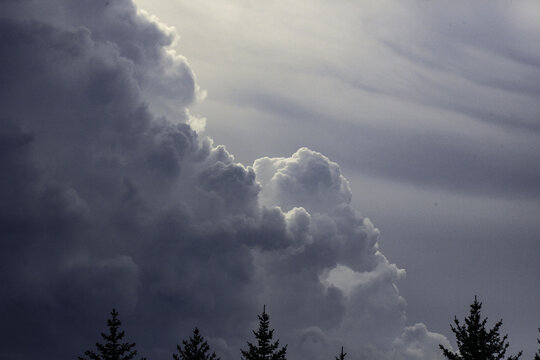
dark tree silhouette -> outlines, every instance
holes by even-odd
[[[213,351],[210,355],[210,348],[207,342],[204,338],[200,333],[199,329],[196,327],[193,332],[193,336],[190,337],[189,340],[182,340],[183,348],[179,345],[177,345],[178,354],[173,354],[173,358],[176,360],[220,360]]]
[[[343,345],[341,348],[341,352],[340,353],[335,359],[336,360],[344,360],[347,354],[348,353],[344,353],[343,349]]]
[[[536,354],[535,352],[535,356],[534,360],[540,360],[540,348]],[[538,344],[540,344],[540,338],[537,339]],[[540,332],[540,328],[538,328],[539,333]]]
[[[252,331],[257,341],[257,346],[247,341],[248,350],[241,350],[241,360],[286,360],[286,356],[287,344],[283,347],[279,348],[279,339],[272,343],[274,329],[269,330],[269,316],[266,312],[264,306],[262,315],[258,315],[259,323],[259,327],[258,331]]]
[[[453,352],[441,345],[439,346],[446,358],[450,360],[500,360],[504,359],[509,344],[507,341],[507,334],[501,338],[499,331],[502,324],[502,320],[496,323],[492,329],[486,329],[487,318],[481,319],[481,309],[482,303],[477,301],[476,295],[474,301],[470,306],[470,312],[469,317],[465,318],[465,322],[462,326],[456,316],[454,320],[455,327],[451,325],[451,329],[456,337],[458,352]],[[509,356],[507,360],[518,360],[522,353],[521,350],[517,355]]]
[[[126,332],[119,330],[121,322],[118,318],[118,312],[113,308],[111,312],[111,319],[107,319],[107,325],[109,329],[109,334],[101,333],[102,338],[107,342],[103,344],[96,342],[97,353],[90,350],[85,351],[85,355],[92,360],[130,360],[134,358],[138,351],[134,349],[136,343],[121,342]],[[78,357],[79,360],[88,360],[84,357]],[[146,360],[145,358],[141,358],[141,360]]]

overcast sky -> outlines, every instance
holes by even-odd
[[[397,284],[408,304],[407,313],[410,322],[425,322],[431,328],[451,338],[448,324],[454,315],[464,315],[475,293],[483,298],[488,317],[503,318],[513,346],[532,356],[536,329],[540,321],[539,295],[540,251],[540,119],[540,5],[533,1],[477,3],[392,1],[372,2],[351,2],[297,1],[293,4],[214,1],[200,3],[178,1],[154,2],[139,0],[141,6],[177,28],[181,36],[178,48],[187,56],[201,86],[209,93],[206,99],[192,108],[194,113],[207,118],[207,131],[217,142],[226,144],[237,159],[249,165],[260,156],[286,156],[305,145],[337,161],[351,184],[353,204],[381,230],[380,246],[386,256],[409,274]]]
[[[119,310],[128,337],[148,359],[169,359],[177,344],[197,325],[223,360],[237,359],[256,324],[256,315],[266,303],[281,343],[288,343],[289,359],[332,359],[343,344],[351,359],[440,359],[439,343],[455,345],[449,325],[455,315],[462,319],[477,294],[491,323],[502,317],[512,353],[524,349],[523,359],[533,358],[540,324],[540,260],[540,2],[529,1],[477,3],[408,1],[301,1],[289,2],[137,0],[139,11],[131,1],[22,0],[0,2],[0,103],[1,281],[3,285],[0,359],[75,358],[95,343],[113,305]]]

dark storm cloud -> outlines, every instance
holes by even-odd
[[[3,89],[2,152],[3,176],[2,247],[5,289],[9,296],[3,299],[4,314],[22,315],[22,322],[6,321],[2,332],[10,331],[10,344],[3,356],[8,358],[21,349],[24,356],[34,356],[40,347],[47,347],[51,356],[73,356],[84,349],[82,341],[69,342],[68,349],[60,348],[58,332],[63,334],[70,329],[96,328],[97,322],[113,305],[130,312],[144,304],[150,307],[187,302],[186,312],[192,313],[200,298],[190,295],[199,293],[202,299],[221,298],[226,307],[227,298],[241,295],[241,286],[234,286],[234,281],[245,282],[249,277],[249,258],[246,250],[232,241],[224,241],[223,247],[203,245],[207,239],[188,226],[193,216],[181,200],[168,203],[167,192],[174,182],[202,171],[180,167],[183,158],[191,157],[185,167],[200,167],[215,178],[226,179],[230,173],[240,181],[239,186],[225,189],[235,192],[237,198],[249,198],[241,187],[243,177],[248,190],[250,181],[256,189],[253,173],[231,163],[230,156],[221,149],[210,149],[209,141],[199,141],[189,126],[152,118],[139,90],[140,81],[134,69],[146,66],[122,55],[117,44],[94,37],[90,29],[22,20],[3,19],[2,24],[2,52],[12,55],[2,59]],[[192,288],[214,283],[220,273],[215,271],[223,261],[233,282],[221,281],[225,288],[212,286],[209,294]],[[176,281],[173,274],[187,272],[190,266],[201,267],[197,281],[181,278]],[[200,187],[200,191],[225,196],[210,182]],[[29,345],[25,328],[35,328],[49,336],[33,336]],[[212,168],[217,160],[228,160],[227,171]],[[193,94],[193,77],[180,86]],[[166,252],[171,254],[170,265],[159,267]],[[180,245],[172,241],[178,234],[189,239]],[[133,10],[133,19],[151,28],[151,23],[135,16]],[[236,295],[227,295],[229,286],[237,290]],[[149,248],[160,250],[153,258]],[[166,324],[161,324],[166,334],[169,329]],[[222,236],[210,233],[208,239]],[[171,323],[175,324],[175,316],[169,316]]]
[[[195,97],[194,89],[195,85],[193,74],[183,57],[164,56],[164,46],[169,45],[177,39],[173,30],[163,25],[148,21],[144,18],[137,16],[137,10],[134,4],[128,0],[120,0],[112,1],[100,0],[96,1],[84,0],[75,2],[67,0],[43,2],[39,2],[32,0],[24,0],[19,2],[7,2],[3,4],[5,16],[18,19],[38,19],[64,27],[69,26],[91,29],[92,38],[102,45],[106,43],[115,48],[123,58],[133,63],[133,76],[140,84],[143,91],[147,90],[162,97],[173,98],[185,105],[190,103]]]
[[[0,181],[1,281],[4,295],[0,300],[1,315],[2,359],[63,358],[78,356],[95,342],[110,308],[117,307],[125,321],[129,338],[138,342],[141,353],[157,359],[168,358],[176,343],[196,325],[201,327],[226,359],[237,356],[263,303],[269,304],[284,342],[289,342],[292,359],[310,354],[317,358],[329,358],[342,343],[351,349],[353,360],[363,355],[390,359],[406,342],[404,303],[394,284],[404,274],[377,250],[378,230],[350,206],[351,190],[338,165],[319,153],[303,148],[288,158],[262,158],[252,168],[238,164],[223,146],[214,146],[211,139],[198,134],[187,124],[190,114],[185,108],[197,97],[195,78],[185,59],[167,48],[175,38],[174,32],[141,13],[128,1],[3,2],[0,8],[0,53],[1,88]],[[183,110],[177,119],[156,116],[151,109],[160,107],[167,97]],[[422,339],[433,335],[426,330],[415,338],[417,348],[433,346]],[[411,358],[426,359],[422,353]]]

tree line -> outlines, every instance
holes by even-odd
[[[458,351],[454,352],[442,345],[439,346],[445,358],[449,360],[517,360],[522,356],[522,351],[505,358],[507,349],[509,346],[508,335],[501,336],[500,331],[502,320],[498,321],[491,329],[486,328],[487,318],[482,318],[481,311],[482,304],[475,296],[474,301],[470,306],[470,312],[462,324],[455,316],[451,331],[455,334]],[[96,351],[88,350],[77,360],[133,360],[137,354],[136,343],[124,342],[125,332],[120,330],[121,322],[118,317],[117,309],[111,309],[111,318],[107,320],[108,333],[100,333],[104,343],[95,343]],[[240,349],[241,360],[286,360],[287,345],[281,347],[278,340],[273,341],[274,329],[270,329],[270,318],[264,305],[262,313],[258,315],[259,325],[258,330],[253,332],[256,340],[255,344],[248,341],[246,349]],[[196,326],[192,334],[188,339],[182,340],[182,344],[177,346],[177,352],[172,354],[173,360],[221,360],[216,354],[210,350],[210,346]],[[347,354],[341,346],[341,350],[334,360],[344,360]],[[540,360],[540,348],[535,354],[534,360]],[[140,360],[147,360],[143,356]],[[536,341],[540,344],[540,338]]]

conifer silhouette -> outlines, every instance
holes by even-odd
[[[343,345],[341,348],[341,352],[340,353],[335,359],[336,360],[344,360],[347,354],[348,353],[344,353],[343,349]]]
[[[248,350],[241,350],[241,360],[286,360],[286,356],[287,344],[283,347],[279,348],[279,339],[272,343],[274,329],[269,330],[269,315],[266,313],[264,305],[262,314],[258,315],[259,323],[259,327],[258,331],[252,331],[257,341],[257,346],[247,341]]]
[[[137,353],[137,350],[133,349],[136,345],[136,343],[121,342],[126,332],[119,330],[121,322],[118,318],[118,312],[113,308],[111,312],[111,319],[107,319],[107,325],[109,328],[109,334],[101,333],[102,338],[107,342],[103,344],[96,342],[97,353],[90,350],[85,351],[85,355],[92,360],[132,360]],[[86,357],[78,357],[79,360],[88,360]],[[146,360],[145,358],[141,358],[141,360]]]
[[[453,352],[441,345],[438,345],[446,358],[450,360],[504,360],[506,352],[509,345],[506,334],[501,338],[499,331],[502,324],[502,320],[496,323],[492,329],[486,329],[487,318],[481,319],[481,309],[482,303],[477,301],[476,295],[474,301],[470,306],[470,312],[469,317],[465,318],[465,322],[462,326],[456,316],[454,320],[455,327],[451,325],[451,330],[455,335],[458,348],[458,352]],[[507,360],[518,360],[522,353],[521,350],[517,355],[509,356]]]
[[[173,358],[176,360],[220,360],[213,351],[210,355],[210,348],[207,342],[204,338],[200,333],[199,329],[195,327],[193,334],[188,340],[182,340],[183,348],[179,345],[177,345],[178,354],[173,354]]]

